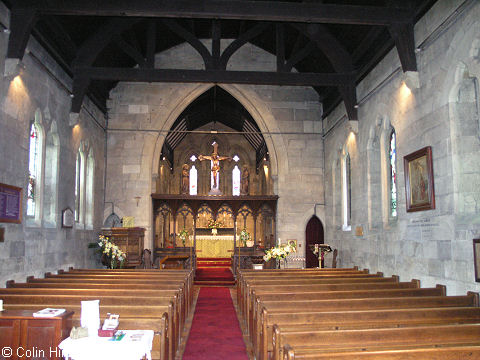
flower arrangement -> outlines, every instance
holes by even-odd
[[[265,251],[265,254],[263,258],[265,262],[267,262],[272,258],[279,260],[280,259],[284,259],[292,252],[296,251],[295,245],[291,244],[282,244]]]
[[[189,235],[188,231],[184,228],[183,228],[178,235],[179,237],[182,241],[183,246],[185,247],[186,243],[186,239],[187,239]]]
[[[94,243],[92,244],[98,246],[98,250],[102,255],[102,263],[108,267],[112,269],[118,268],[122,268],[124,266],[126,258],[126,254],[118,248],[118,246],[111,242],[108,237],[103,235],[99,235],[99,239],[98,243]]]
[[[209,220],[207,226],[210,229],[216,229],[222,227],[222,223],[220,222],[218,222],[212,218],[210,219]]]
[[[251,237],[248,231],[247,231],[245,227],[241,232],[240,235],[240,241],[242,242],[243,246],[247,246],[248,245],[246,244],[251,242]]]

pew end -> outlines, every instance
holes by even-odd
[[[412,279],[411,282],[414,283],[416,288],[420,288],[421,287],[421,283],[419,279]]]
[[[441,290],[442,294],[442,296],[446,296],[447,295],[446,292],[446,286],[441,284],[437,284],[436,287],[436,288]]]
[[[33,275],[32,276],[28,276],[26,279],[26,281],[27,283],[32,282],[35,278]]]
[[[12,288],[14,286],[15,282],[15,280],[9,280],[7,281],[6,282],[6,288]]]
[[[468,291],[467,294],[467,296],[473,297],[473,306],[475,307],[479,307],[480,305],[479,293],[478,292],[474,292]]]

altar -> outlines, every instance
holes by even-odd
[[[196,235],[196,254],[198,258],[231,258],[233,254],[234,248],[234,235],[219,235],[215,236],[211,235]],[[193,241],[193,236],[190,236],[190,241]]]

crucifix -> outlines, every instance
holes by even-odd
[[[212,162],[211,172],[213,177],[213,184],[211,188],[211,193],[219,194],[217,179],[217,176],[220,169],[220,161],[227,160],[231,161],[232,159],[231,157],[225,156],[219,156],[218,153],[218,144],[214,141],[212,145],[214,149],[212,155],[209,156],[205,155],[199,155],[198,159],[201,161],[206,160],[211,160]]]

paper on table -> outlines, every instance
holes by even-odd
[[[87,327],[88,331],[89,337],[94,336],[98,336],[98,330],[100,326],[99,301],[100,300],[92,300],[88,301],[81,301],[81,327]]]

